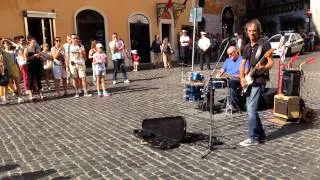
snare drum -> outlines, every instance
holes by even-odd
[[[210,79],[211,85],[210,87],[214,89],[219,89],[226,88],[227,86],[227,79],[225,78],[212,78],[214,79]]]
[[[202,81],[203,79],[203,75],[199,72],[192,72],[191,75],[191,80],[194,81]]]

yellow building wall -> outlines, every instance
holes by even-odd
[[[97,11],[106,18],[107,25],[105,29],[108,33],[107,39],[109,40],[113,32],[117,32],[127,43],[129,40],[129,27],[128,20],[130,15],[137,13],[143,14],[151,20],[150,25],[152,30],[151,35],[155,34],[159,34],[159,28],[157,24],[156,9],[156,3],[166,3],[168,0],[99,0],[56,0],[52,1],[44,0],[1,0],[0,13],[0,21],[6,26],[2,26],[0,33],[0,37],[13,37],[17,35],[25,35],[25,30],[22,10],[26,10],[46,12],[51,12],[53,9],[57,15],[55,20],[56,24],[56,35],[62,37],[75,32],[75,14],[81,10],[90,9]],[[181,25],[191,25],[188,23],[189,13],[192,0],[188,0],[187,7],[177,20],[174,30],[174,35],[175,34],[181,30]],[[176,2],[184,2],[182,1],[173,1]]]

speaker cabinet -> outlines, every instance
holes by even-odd
[[[296,119],[300,117],[300,97],[298,96],[287,96],[280,94],[282,95],[275,95],[274,100],[274,115],[281,118],[288,119]]]
[[[290,69],[283,69],[282,84],[282,93],[286,96],[299,96],[300,94],[300,82],[301,74],[300,70]]]

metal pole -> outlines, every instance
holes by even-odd
[[[193,39],[192,43],[193,41],[192,54],[192,72],[194,69],[194,56],[195,52],[194,54],[195,50],[195,36],[196,32],[195,34],[196,28],[196,19],[197,13],[196,6],[196,2],[197,1],[193,0],[193,6],[192,11],[194,11],[193,18]]]

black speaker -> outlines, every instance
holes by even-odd
[[[283,69],[282,84],[282,93],[286,96],[299,96],[300,94],[300,84],[301,72],[298,70],[287,69]]]
[[[152,133],[156,136],[164,138],[172,141],[179,142],[183,140],[185,136],[186,130],[186,122],[184,118],[180,116],[176,116],[172,117],[165,117],[149,119],[144,119],[142,122],[142,129],[148,132]]]

